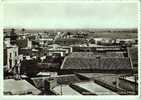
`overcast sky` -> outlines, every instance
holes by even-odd
[[[4,27],[23,28],[137,28],[137,3],[6,3],[4,6]]]

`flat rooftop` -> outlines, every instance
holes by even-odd
[[[74,85],[78,86],[91,92],[96,94],[97,95],[118,95],[118,94],[112,91],[101,86],[97,84],[92,81],[89,81],[87,82],[75,83]]]
[[[37,95],[41,93],[41,91],[36,88],[28,82],[25,80],[21,80],[7,79],[8,80],[4,80],[4,93],[10,93],[12,95],[22,95],[26,94]]]
[[[88,78],[98,78],[106,76],[120,76],[118,74],[114,74],[102,73],[78,73],[78,75],[81,75]]]
[[[54,87],[52,91],[57,94],[61,95],[83,95],[83,91],[82,90],[82,94],[78,91],[80,90],[81,92],[82,89],[89,92],[90,93],[98,95],[119,95],[117,93],[110,90],[101,86],[101,85],[96,84],[98,83],[94,83],[94,81],[89,81],[85,82],[87,81],[83,82],[85,81],[76,83],[71,84],[75,87],[71,87],[70,85],[63,85],[65,84],[57,86],[55,88]]]
[[[63,95],[81,95],[81,94],[73,89],[68,85],[61,85],[57,86],[54,88],[53,89],[54,92],[60,95],[62,94]],[[62,88],[62,89],[61,90],[61,88]],[[61,91],[62,91],[62,92],[61,93]]]

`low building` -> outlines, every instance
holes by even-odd
[[[28,39],[19,39],[19,41],[18,39],[16,43],[19,48],[32,48],[32,41],[31,41]]]
[[[55,40],[55,44],[58,44],[64,46],[73,45],[78,44],[82,44],[86,42],[86,40],[82,38],[78,39],[80,38],[69,38],[65,39],[67,38],[59,39],[61,38]]]
[[[19,50],[19,54],[22,54],[24,56],[38,56],[40,53],[38,49],[30,48],[22,48]]]
[[[90,52],[103,51],[103,52],[106,51],[122,51],[121,47],[119,46],[104,46],[98,45],[95,45],[91,46],[72,46],[72,52]]]

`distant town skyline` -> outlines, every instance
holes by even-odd
[[[35,29],[75,29],[80,28],[78,29],[83,29],[90,28],[88,29],[94,28],[98,28],[96,29],[103,28],[137,28],[138,24],[138,10],[137,3],[5,3],[4,6],[4,28],[16,28]]]

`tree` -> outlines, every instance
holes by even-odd
[[[95,40],[94,39],[90,39],[89,42],[89,43],[94,44],[95,44]]]
[[[26,60],[26,59],[22,61],[21,64],[21,73],[24,74],[25,74],[30,77],[35,76],[36,76],[36,75],[39,71],[39,67],[37,62],[35,61],[37,60]]]
[[[26,29],[22,28],[22,32],[24,35],[25,30]]]

